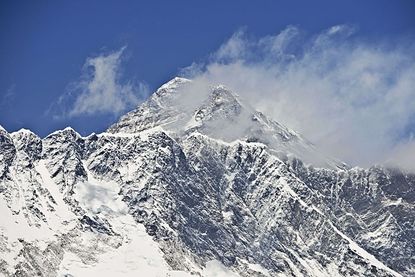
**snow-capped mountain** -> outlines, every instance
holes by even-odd
[[[0,127],[0,275],[9,276],[415,276],[415,176],[396,169],[377,167],[367,169],[353,168],[320,154],[314,146],[300,135],[256,111],[233,92],[222,86],[199,87],[190,80],[175,78],[158,89],[149,100],[124,116],[104,133],[83,137],[71,128],[57,131],[42,139],[28,130],[10,133]]]

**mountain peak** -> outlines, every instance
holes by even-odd
[[[67,127],[63,128],[65,129],[55,131],[49,134],[49,135],[45,137],[48,138],[56,136],[69,136],[79,138],[82,136],[70,126]]]
[[[262,143],[285,157],[285,155],[297,157],[308,163],[313,163],[318,166],[339,167],[338,163],[318,152],[312,144],[295,132],[262,114],[241,99],[238,94],[221,84],[217,85],[202,85],[187,79],[175,78],[162,86],[146,101],[134,110],[121,117],[122,118],[108,129],[108,133],[134,133],[158,127],[178,135],[185,133],[199,132],[208,136],[228,142],[239,140]]]
[[[161,90],[172,89],[177,89],[177,87],[183,84],[191,82],[191,80],[186,78],[180,77],[174,77],[174,78],[162,85],[157,91]]]
[[[28,129],[23,128],[19,129],[19,130],[12,133],[10,134],[13,136],[38,136],[35,133]]]
[[[153,95],[155,97],[160,97],[166,94],[168,94],[178,90],[180,87],[191,82],[191,80],[184,78],[179,77],[175,77],[161,86],[156,91]]]
[[[209,114],[210,118],[216,114],[220,116],[232,115],[235,116],[240,113],[242,109],[242,103],[238,100],[238,96],[222,85],[212,86],[211,92],[206,100],[198,107],[196,111],[198,119],[202,119]]]
[[[1,125],[0,126],[0,132],[7,132],[5,128]]]

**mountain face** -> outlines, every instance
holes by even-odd
[[[189,80],[176,78],[159,88],[149,100],[124,116],[104,133],[83,137],[71,128],[57,131],[42,139],[28,130],[22,130],[10,134],[0,126],[0,274],[7,276],[415,276],[415,176],[396,169],[373,167],[369,169],[353,168],[318,153],[317,149],[303,137],[251,108],[234,93],[222,86],[199,88]]]

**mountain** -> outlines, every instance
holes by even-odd
[[[299,134],[257,112],[235,93],[223,86],[204,86],[183,78],[175,78],[161,87],[144,103],[124,116],[104,133],[83,137],[71,128],[57,131],[42,139],[26,129],[10,133],[0,127],[0,272],[5,276],[415,276],[415,175],[394,169],[377,166],[368,169],[354,168],[318,153],[318,149]]]

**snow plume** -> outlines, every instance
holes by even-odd
[[[245,31],[238,31],[213,54],[206,63],[193,64],[182,71],[184,77],[193,78],[193,83],[206,84],[223,84],[247,100],[256,108],[281,123],[301,133],[328,155],[339,158],[353,165],[369,166],[375,163],[383,163],[387,161],[405,168],[415,169],[415,157],[405,150],[414,150],[413,143],[407,142],[411,133],[415,128],[414,120],[415,116],[415,42],[406,40],[394,41],[394,46],[383,42],[370,43],[355,36],[356,28],[344,25],[332,27],[316,35],[310,36],[295,27],[290,26],[275,36],[269,36],[258,39],[249,38]]]
[[[386,162],[387,165],[394,166],[398,167],[410,172],[415,172],[415,142],[412,137],[409,140],[409,141],[398,144],[395,146],[394,150]]]
[[[54,108],[58,107],[59,113],[54,117],[71,117],[84,115],[109,114],[116,116],[134,107],[148,96],[149,92],[147,85],[141,82],[133,82],[129,81],[124,83],[121,80],[122,75],[121,66],[123,60],[122,55],[127,47],[123,47],[117,51],[107,54],[87,58],[83,68],[83,72],[80,80],[71,84],[65,93],[58,100]]]

